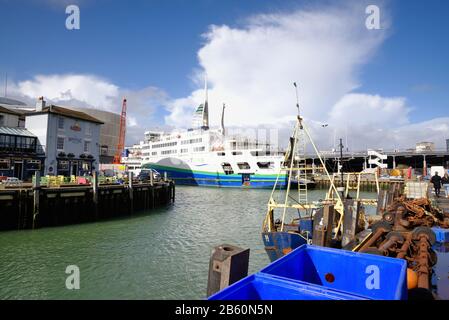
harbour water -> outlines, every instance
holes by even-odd
[[[103,222],[28,231],[0,232],[0,299],[205,299],[210,252],[214,246],[224,243],[228,243],[251,248],[249,273],[256,272],[269,262],[261,240],[261,224],[266,211],[266,203],[270,195],[271,190],[255,190],[177,187],[176,203],[168,207],[137,214],[131,217]],[[67,290],[65,284],[67,275],[65,271],[68,265],[77,265],[80,269],[80,290]],[[317,200],[324,196],[324,190],[309,191],[310,200]],[[448,269],[442,269],[440,274],[447,285]],[[364,197],[374,197],[374,194],[365,194]],[[449,254],[443,254],[446,261]]]

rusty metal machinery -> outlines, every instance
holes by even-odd
[[[390,199],[381,212],[381,220],[373,222],[370,226],[371,233],[362,240],[353,250],[361,252],[405,259],[408,265],[408,278],[416,278],[417,282],[411,281],[408,282],[409,289],[430,290],[432,270],[437,261],[437,256],[432,247],[435,243],[436,239],[435,234],[430,227],[437,226],[445,228],[449,228],[449,217],[438,209],[434,207],[428,199],[422,199],[408,200],[401,196],[394,199]]]

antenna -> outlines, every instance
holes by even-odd
[[[295,81],[293,84],[295,88],[296,98],[296,106],[298,110],[298,116],[300,115],[299,102],[298,89],[297,84]]]
[[[6,71],[5,78],[5,90],[4,95],[5,99],[7,97],[7,93],[8,79],[8,74]]]
[[[209,102],[208,101],[208,88],[207,73],[205,73],[205,80],[204,78],[205,84],[204,83],[205,92],[205,103]]]

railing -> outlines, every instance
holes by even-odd
[[[36,146],[35,144],[24,144],[16,145],[14,144],[0,143],[0,151],[7,152],[28,153],[43,154],[45,153],[44,148],[45,147],[40,145]]]

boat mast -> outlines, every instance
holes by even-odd
[[[225,129],[224,122],[225,108],[225,104],[223,103],[222,113],[221,120],[221,125],[222,135],[225,136]]]
[[[339,163],[340,167],[341,178],[342,198],[344,198],[344,179],[343,162],[343,149],[344,147],[342,142],[342,138],[340,138],[340,142],[339,146],[340,150],[340,159]]]

